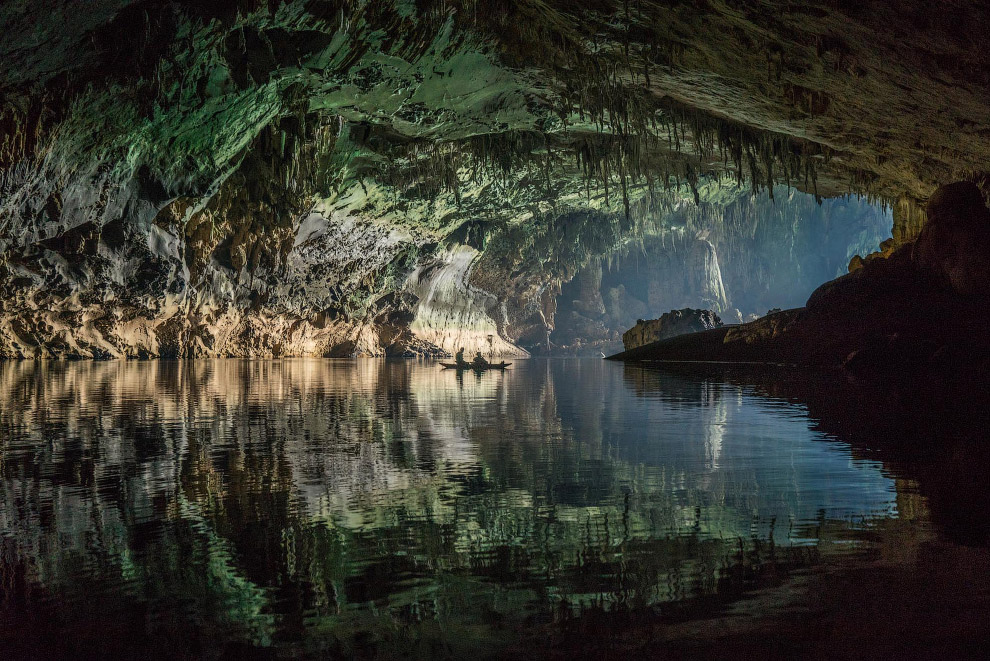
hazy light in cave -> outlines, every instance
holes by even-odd
[[[772,201],[764,194],[746,195],[725,206],[706,209],[692,205],[681,206],[668,215],[655,218],[650,229],[624,239],[617,248],[594,260],[563,286],[558,302],[555,342],[561,346],[577,343],[612,341],[639,320],[656,318],[671,310],[686,308],[713,310],[726,323],[738,323],[764,315],[771,309],[801,307],[816,287],[845,273],[853,256],[873,253],[890,234],[892,222],[891,210],[853,196],[816,201],[813,195],[780,188]]]

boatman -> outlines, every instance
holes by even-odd
[[[480,351],[478,351],[472,362],[472,366],[476,368],[487,367],[489,364],[483,357]]]
[[[464,357],[464,351],[466,350],[462,347],[455,355],[455,361],[457,365],[462,365],[466,364]]]

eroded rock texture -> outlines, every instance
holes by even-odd
[[[755,1],[740,4],[603,0],[223,0],[208,3],[176,0],[60,0],[40,4],[14,0],[0,8],[0,357],[270,355],[435,352],[464,341],[469,349],[507,353],[553,344],[560,289],[592,261],[604,259],[648,226],[675,231],[685,204],[727,206],[726,187],[767,194],[783,183],[819,196],[852,192],[889,204],[893,211],[892,250],[916,237],[926,219],[920,205],[939,184],[964,179],[980,182],[990,151],[988,7],[964,0],[932,7],[920,0],[863,4]],[[690,236],[715,248],[727,305],[732,305],[729,257],[712,237]]]
[[[638,320],[635,326],[623,334],[623,345],[626,350],[632,349],[665,339],[691,333],[699,332],[723,326],[721,319],[715,314],[709,310],[684,309],[669,311],[657,319],[647,320]]]

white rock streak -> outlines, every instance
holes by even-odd
[[[489,311],[498,305],[491,295],[469,286],[470,272],[480,252],[468,246],[456,246],[446,253],[440,261],[418,267],[410,276],[406,285],[408,290],[420,299],[414,310],[415,317],[410,327],[415,336],[453,353],[464,347],[468,358],[478,351],[487,356],[528,356],[527,352],[503,338]]]

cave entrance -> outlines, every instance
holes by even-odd
[[[725,206],[677,210],[656,222],[656,229],[628,238],[607,254],[596,256],[563,285],[557,299],[555,327],[551,336],[551,352],[569,354],[608,354],[622,350],[622,333],[641,320],[654,319],[670,311],[688,308],[714,311],[725,324],[748,322],[773,310],[801,307],[818,286],[846,273],[852,257],[875,252],[882,241],[890,236],[893,222],[890,209],[855,196],[826,199],[819,204],[812,195],[780,188],[771,200],[766,194],[741,198]]]

